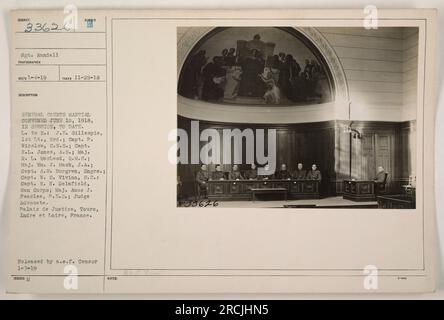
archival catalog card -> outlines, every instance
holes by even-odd
[[[11,35],[12,156],[8,198],[10,219],[8,292],[19,293],[255,293],[340,292],[426,292],[435,290],[434,132],[437,24],[435,10],[259,10],[213,11],[85,10],[69,6],[56,11],[18,10],[10,13]]]

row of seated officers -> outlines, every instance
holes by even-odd
[[[214,180],[265,180],[269,179],[288,180],[294,179],[297,180],[316,180],[321,181],[322,177],[321,173],[318,169],[316,164],[312,164],[311,170],[305,170],[302,163],[298,163],[297,169],[291,172],[288,170],[286,164],[282,164],[280,168],[277,172],[272,172],[267,164],[264,167],[264,174],[260,175],[258,174],[256,165],[252,163],[250,169],[243,172],[240,171],[238,165],[233,165],[232,171],[227,173],[223,171],[221,165],[217,165],[215,171],[209,172],[206,165],[202,164],[200,169],[196,175],[196,180],[201,186],[205,185],[207,181]],[[269,171],[269,174],[266,172]]]

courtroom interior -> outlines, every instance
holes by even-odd
[[[219,207],[346,208],[416,209],[417,164],[421,150],[417,150],[418,62],[418,29],[411,27],[382,27],[375,29],[360,27],[180,27],[177,31],[178,69],[177,126],[186,132],[190,143],[196,135],[192,128],[194,122],[199,121],[197,137],[208,128],[222,135],[228,130],[252,130],[254,142],[258,142],[258,131],[276,130],[275,171],[258,174],[258,168],[268,168],[261,158],[248,159],[245,143],[241,145],[242,159],[236,162],[232,145],[230,162],[222,158],[209,164],[204,161],[193,162],[191,152],[186,155],[188,161],[177,165],[177,206],[196,206],[202,201],[216,201]],[[221,156],[225,147],[221,141],[218,145]],[[202,148],[207,142],[202,139],[199,143]]]

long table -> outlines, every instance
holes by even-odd
[[[343,180],[343,198],[354,201],[375,201],[375,182],[370,180]]]
[[[252,188],[251,190],[252,196],[251,200],[254,201],[255,201],[256,197],[256,195],[261,194],[283,194],[284,196],[285,201],[287,201],[288,197],[288,192],[287,188]]]
[[[207,182],[207,192],[209,200],[252,200],[252,189],[257,189],[261,188],[268,189],[276,189],[285,188],[289,199],[319,199],[319,181],[315,180],[282,180],[270,179],[268,180],[211,180]]]

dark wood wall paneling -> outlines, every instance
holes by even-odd
[[[355,121],[352,127],[362,133],[362,139],[352,139],[351,178],[359,180],[373,180],[378,166],[383,166],[389,174],[388,179],[388,192],[395,193],[399,193],[401,185],[408,183],[409,177],[414,171],[414,163],[412,158],[415,153],[415,148],[412,148],[412,143],[416,136],[415,121],[396,122]],[[337,166],[336,175],[337,179],[336,188],[336,193],[342,193],[342,180],[345,178],[350,178],[350,137],[348,133],[344,133],[343,127],[349,123],[345,121],[337,121],[338,128],[337,133],[339,137],[337,147],[340,151],[336,160]]]
[[[331,121],[311,123],[291,124],[240,124],[199,121],[200,131],[207,128],[212,128],[217,130],[221,133],[223,129],[273,129],[277,129],[277,166],[286,163],[289,170],[294,170],[298,162],[302,162],[307,170],[315,162],[321,171],[323,176],[321,187],[321,196],[332,196],[342,193],[342,180],[350,178],[350,135],[344,132],[344,127],[348,125],[348,121]],[[390,174],[389,188],[395,193],[399,191],[399,187],[407,182],[412,169],[411,140],[414,136],[415,131],[413,122],[387,122],[355,121],[352,127],[362,132],[362,139],[352,139],[352,178],[365,180],[374,178],[377,166],[383,165]],[[192,196],[194,192],[194,177],[200,166],[196,164],[182,165],[178,165],[178,173],[183,183],[183,190],[184,196]],[[178,127],[186,130],[190,140],[191,120],[178,116]],[[245,164],[240,166],[241,170],[248,169],[249,165]],[[231,166],[224,165],[224,170],[229,171]],[[214,171],[214,165],[208,168]],[[201,142],[201,147],[207,142]]]
[[[408,122],[403,122],[397,129],[395,137],[395,158],[394,162],[398,164],[395,169],[392,183],[395,188],[408,183],[409,177],[411,174],[416,175],[417,170],[416,167],[416,162],[415,158],[417,154],[416,139],[416,121],[410,121]]]

